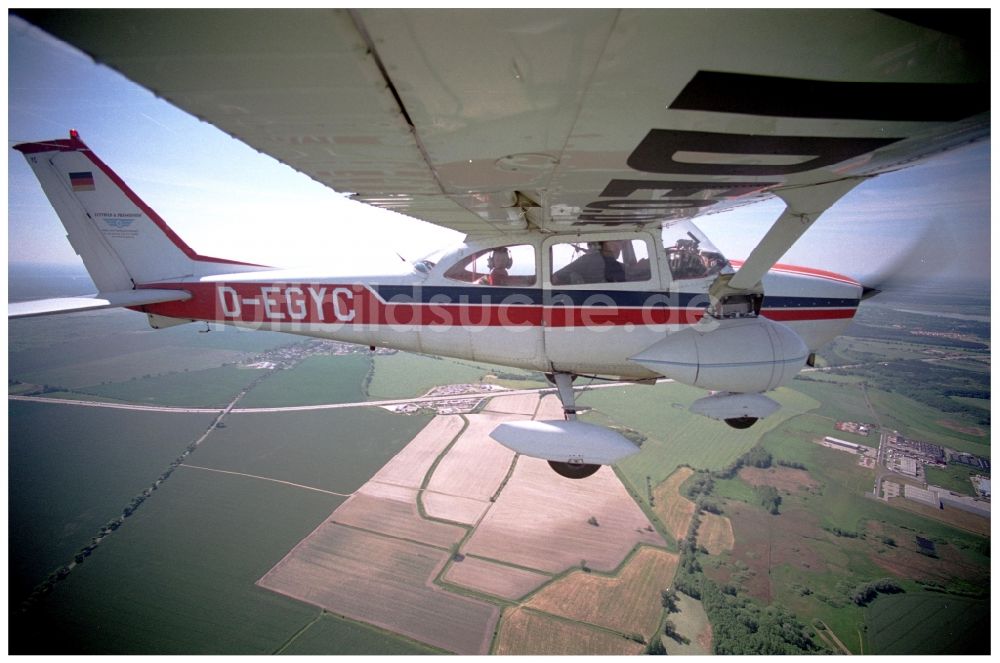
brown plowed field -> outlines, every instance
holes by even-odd
[[[474,525],[491,505],[490,501],[424,491],[420,497],[424,510],[429,517],[452,521],[469,525]]]
[[[544,588],[523,605],[527,607],[600,626],[626,634],[638,632],[649,638],[657,629],[662,611],[660,592],[670,585],[677,567],[678,555],[658,549],[643,547],[633,556],[616,577],[605,577],[581,571],[576,571]]]
[[[742,467],[739,472],[740,479],[753,486],[766,485],[772,486],[778,489],[794,492],[804,489],[808,490],[818,486],[818,482],[805,470],[782,467],[759,468],[755,467]]]
[[[586,480],[570,480],[556,475],[544,460],[521,456],[507,485],[463,548],[463,552],[554,573],[580,565],[582,558],[595,570],[610,571],[616,568],[636,544],[664,545],[662,539],[654,532],[648,531],[649,522],[610,468],[604,467]],[[597,518],[598,527],[587,523],[591,517]]]
[[[534,418],[536,420],[564,420],[564,413],[561,404],[557,396],[551,394],[543,397],[542,398]]]
[[[551,579],[551,576],[491,562],[473,557],[467,556],[463,561],[451,564],[443,578],[448,582],[492,595],[513,600],[524,596]]]
[[[349,528],[326,521],[298,545],[258,582],[260,586],[353,619],[364,621],[443,649],[462,654],[487,654],[499,612],[495,606],[434,587],[430,582],[446,561],[449,552]]]
[[[643,652],[643,645],[614,634],[590,628],[584,625],[564,621],[519,607],[507,610],[502,620],[495,650],[498,655],[635,655]]]
[[[696,509],[695,503],[680,495],[679,488],[694,472],[691,468],[680,467],[653,490],[654,502],[653,511],[673,536],[679,541],[686,536],[693,515]]]
[[[530,417],[534,414],[538,404],[539,397],[537,393],[531,393],[527,394],[523,394],[504,396],[499,396],[492,398],[484,409],[486,411],[500,413],[518,414]]]
[[[465,536],[466,530],[462,527],[424,520],[419,514],[415,501],[416,490],[404,489],[409,495],[385,496],[382,490],[383,496],[378,496],[359,491],[335,510],[331,517],[332,521],[386,535],[416,541],[446,549],[458,542]],[[363,491],[373,484],[367,484]]]
[[[434,492],[487,501],[497,490],[508,472],[515,453],[490,438],[489,434],[499,423],[516,418],[509,415],[484,413],[467,416],[469,424],[459,439],[435,468],[427,489]]]
[[[371,480],[391,484],[403,485],[417,488],[421,486],[427,472],[440,454],[462,429],[464,422],[460,416],[450,415],[446,416],[436,416],[416,437],[373,476]]]
[[[727,517],[709,513],[703,513],[701,517],[701,523],[698,530],[697,539],[699,544],[704,546],[708,550],[709,554],[718,555],[726,551],[732,550],[735,542],[732,524]]]

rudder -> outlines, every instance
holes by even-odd
[[[73,130],[68,139],[18,144],[14,148],[23,153],[67,231],[68,238],[100,291],[125,291],[140,285],[219,273],[266,269],[256,265],[201,256],[192,249],[106,165],[85,144]]]

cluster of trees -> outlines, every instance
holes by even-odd
[[[825,526],[822,528],[834,534],[835,536],[843,538],[859,538],[859,533],[852,531],[844,530],[838,527]]]
[[[773,461],[772,455],[761,447],[755,446],[749,451],[738,458],[731,464],[722,470],[713,472],[713,476],[720,479],[730,479],[736,476],[737,472],[744,466],[749,466],[761,468],[766,468],[770,467]]]
[[[754,492],[761,506],[766,510],[773,515],[778,515],[780,506],[782,499],[777,489],[772,486],[766,485],[761,485],[754,488]]]
[[[867,583],[861,584],[854,588],[853,592],[850,598],[857,606],[866,606],[877,597],[879,593],[888,594],[892,594],[904,592],[904,589],[894,580],[890,578],[884,578]]]
[[[724,592],[711,580],[704,578],[702,582],[702,603],[713,626],[713,650],[715,654],[745,655],[804,654],[819,652],[820,648],[810,637],[808,629],[791,614],[776,606],[763,608],[750,599],[734,597]]]

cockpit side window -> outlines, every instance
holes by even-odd
[[[640,239],[611,239],[602,241],[586,242],[565,242],[552,245],[550,254],[552,270],[551,281],[552,285],[572,285],[604,283],[649,281],[651,274],[649,254],[647,243]]]
[[[465,257],[446,271],[445,278],[472,284],[493,286],[526,287],[532,286],[536,284],[535,249],[530,245],[512,245],[490,248]]]
[[[721,273],[731,273],[732,269],[727,260],[692,224],[677,224],[663,228],[663,243],[668,267],[673,280],[697,279],[711,277]]]

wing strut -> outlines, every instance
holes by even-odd
[[[737,272],[730,277],[722,277],[713,284],[710,295],[713,303],[719,302],[729,295],[761,290],[761,281],[770,269],[822,214],[842,197],[867,178],[853,177],[815,185],[782,189],[773,192],[787,204],[785,209]]]

